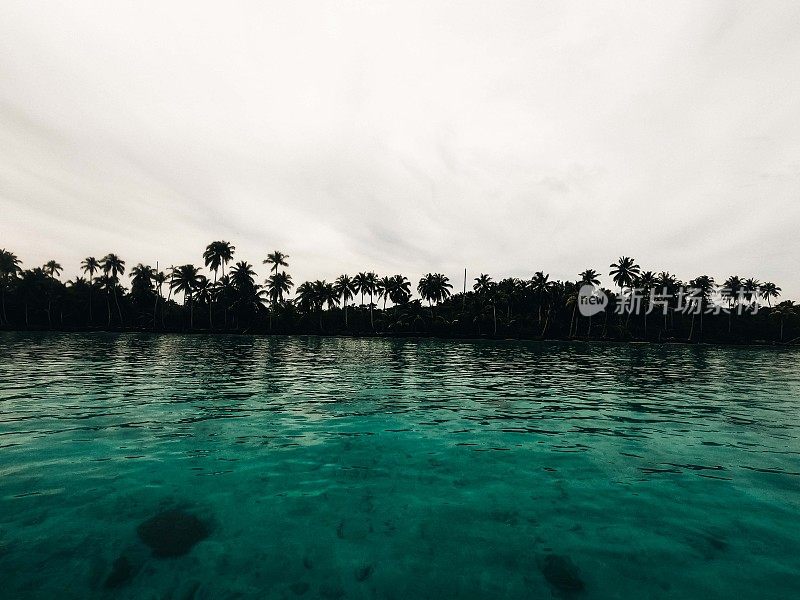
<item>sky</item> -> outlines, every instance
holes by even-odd
[[[634,256],[643,269],[671,271],[685,280],[706,273],[721,281],[732,273],[776,282],[786,297],[800,300],[800,2],[729,2],[346,1],[318,2],[228,1],[119,2],[114,0],[54,2],[5,0],[0,5],[0,246],[14,251],[28,268],[56,258],[74,278],[81,258],[116,252],[129,264],[202,264],[202,251],[211,240],[226,239],[265,277],[262,259],[275,248],[287,252],[294,283],[368,270],[417,278],[429,271],[446,273],[460,290],[464,273],[527,278],[540,269],[559,279],[573,279],[587,267],[605,274],[618,255]]]

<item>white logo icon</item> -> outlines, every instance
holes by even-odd
[[[600,288],[596,288],[590,284],[585,284],[579,289],[578,298],[578,307],[581,315],[587,317],[592,316],[604,310],[608,303],[608,297]]]

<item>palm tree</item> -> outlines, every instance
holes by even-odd
[[[184,304],[188,303],[190,311],[190,330],[193,329],[193,295],[198,288],[202,286],[202,281],[206,278],[199,273],[199,268],[187,263],[174,269],[170,286],[175,292],[184,294]]]
[[[374,322],[373,317],[374,299],[373,297],[377,290],[377,285],[379,280],[378,276],[375,272],[369,271],[366,275],[363,283],[365,290],[370,296],[370,321],[371,327],[374,332]]]
[[[94,277],[95,273],[100,271],[102,265],[95,257],[91,256],[84,259],[81,263],[81,268],[84,273],[88,275],[89,283],[89,323],[93,324],[92,291],[94,284]]]
[[[422,277],[418,283],[417,290],[422,298],[428,301],[431,311],[431,315],[433,318],[433,302],[437,304],[451,295],[452,286],[449,282],[449,279],[444,275],[439,273],[429,273]]]
[[[156,329],[156,318],[158,310],[158,303],[163,294],[163,285],[167,279],[166,274],[162,271],[156,271],[153,276],[153,281],[155,285],[155,296],[153,314],[153,328]],[[162,329],[163,327],[163,310],[162,312]]]
[[[489,275],[481,273],[478,277],[474,279],[473,291],[483,300],[487,301],[492,305],[493,327],[494,336],[497,334],[497,322],[496,311],[495,292],[498,286]]]
[[[42,269],[49,279],[47,290],[47,307],[46,311],[48,316],[48,324],[51,329],[52,327],[51,309],[52,307],[52,297],[54,292],[53,287],[53,283],[63,270],[63,268],[59,263],[54,260],[50,260],[44,265]]]
[[[296,288],[296,302],[303,311],[310,312],[316,308],[316,294],[312,282],[305,281]]]
[[[221,267],[223,278],[225,275],[225,265],[233,259],[235,248],[230,242],[224,241],[212,241],[206,248],[203,255],[205,266],[214,272],[214,283],[216,288],[218,271]],[[216,294],[212,294],[209,305],[209,313],[213,312],[213,305]],[[209,317],[211,324],[213,321],[211,315]],[[225,314],[225,320],[227,320],[227,314]]]
[[[345,315],[345,327],[348,328],[348,319],[347,304],[354,296],[356,292],[355,285],[353,279],[346,274],[343,274],[338,277],[334,283],[334,289],[337,295],[342,298]],[[378,282],[378,286],[379,292],[381,288],[380,286],[383,279]]]
[[[766,282],[761,285],[761,297],[767,301],[769,306],[771,307],[771,299],[775,298],[776,299],[780,296],[781,288],[777,286],[771,282]]]
[[[120,307],[117,292],[117,286],[120,275],[124,274],[125,270],[125,261],[121,259],[114,253],[110,253],[101,259],[100,264],[104,274],[112,281],[108,282],[111,286],[120,321],[120,327],[123,326],[122,312]],[[110,307],[109,310],[109,327],[111,323],[110,316]]]
[[[544,274],[541,270],[535,273],[530,282],[531,289],[537,294],[538,302],[538,321],[541,325],[542,317],[542,305],[543,296],[546,295],[549,289],[549,274]]]
[[[700,331],[700,338],[702,341],[703,333],[703,316],[707,305],[714,290],[714,279],[706,275],[702,275],[689,282],[689,285],[697,291],[699,295]],[[689,334],[689,340],[691,342],[696,311],[692,312],[692,322]]]
[[[632,257],[621,256],[617,262],[610,265],[611,269],[609,275],[612,275],[612,280],[620,289],[620,299],[622,299],[623,293],[623,288],[631,286],[635,278],[640,272],[640,268]],[[629,309],[626,321],[626,327],[631,314]]]
[[[43,266],[43,270],[49,277],[53,278],[57,278],[62,273],[63,267],[59,263],[54,260],[50,260]]]
[[[285,261],[290,257],[277,249],[271,253],[269,253],[267,257],[263,262],[263,264],[272,264],[271,271],[277,274],[279,266],[288,267],[288,262]]]
[[[723,285],[721,292],[722,298],[728,301],[728,334],[731,334],[732,324],[732,317],[734,305],[738,304],[742,297],[741,293],[743,289],[743,282],[740,277],[734,275],[727,278]]]
[[[273,309],[269,311],[269,326],[271,332],[272,326],[272,314],[276,304],[283,301],[283,295],[286,294],[288,295],[293,284],[291,276],[284,272],[274,272],[266,281],[266,285]]]
[[[266,284],[270,298],[273,304],[277,302],[282,302],[284,294],[288,295],[293,285],[291,275],[287,274],[284,272],[273,273],[266,281]]]
[[[365,272],[360,272],[353,278],[353,282],[356,293],[360,293],[361,297],[361,304],[363,307],[365,293],[367,293],[369,288],[368,279],[368,274]]]
[[[396,314],[397,305],[406,304],[411,296],[411,282],[404,276],[399,274],[391,277],[391,282],[389,296],[394,305],[394,311]]]
[[[207,305],[209,314],[209,328],[213,331],[213,316],[212,307],[214,298],[216,294],[216,282],[211,281],[203,275],[199,275],[198,280],[194,288],[193,297],[198,303]]]
[[[780,323],[780,329],[779,340],[783,343],[784,333],[784,326],[785,320],[796,315],[798,307],[790,300],[786,300],[777,305],[771,310],[770,315],[774,318],[778,318]]]
[[[641,289],[643,294],[642,303],[642,307],[644,327],[644,338],[647,339],[647,319],[649,308],[649,302],[650,292],[654,289],[657,284],[657,276],[651,271],[643,271],[636,279],[636,286]]]
[[[206,248],[203,255],[205,266],[214,272],[214,281],[216,284],[217,278],[217,273],[221,266],[222,276],[225,276],[225,265],[232,260],[235,252],[235,247],[230,242],[224,241],[212,241]]]
[[[478,277],[474,279],[475,282],[473,286],[474,291],[479,294],[485,294],[490,290],[492,282],[492,278],[487,274],[481,273]]]
[[[377,294],[379,299],[383,299],[383,310],[385,313],[387,299],[389,299],[389,295],[391,287],[391,277],[387,276],[383,276],[378,280],[377,285]],[[355,285],[355,279],[354,281],[354,288],[358,289]]]
[[[584,285],[600,286],[599,274],[595,269],[587,269],[579,274],[578,288]],[[578,294],[579,290],[577,288],[574,294],[570,295],[568,299],[568,302],[573,305],[572,318],[573,322],[575,320],[577,305]],[[589,315],[589,325],[587,331],[587,338],[590,336],[591,330],[592,317]],[[578,324],[576,324],[575,333],[577,336],[578,328]],[[570,325],[570,337],[572,334],[572,322]]]
[[[2,300],[2,322],[8,325],[8,320],[6,312],[5,296],[6,288],[12,279],[16,277],[21,270],[20,266],[21,262],[15,254],[3,248],[0,251],[0,292]]]
[[[619,286],[622,292],[622,288],[631,286],[635,277],[640,273],[640,268],[633,258],[622,256],[617,262],[610,265],[612,269],[608,275],[612,275],[613,282]]]

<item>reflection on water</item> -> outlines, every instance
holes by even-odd
[[[0,572],[7,597],[344,598],[668,598],[792,598],[800,585],[800,353],[770,349],[503,342],[492,343],[365,339],[116,335],[2,334],[0,340]]]

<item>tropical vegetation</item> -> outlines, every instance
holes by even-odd
[[[574,280],[558,281],[542,270],[533,271],[529,279],[509,277],[498,280],[483,272],[454,294],[452,281],[442,273],[427,273],[414,285],[405,275],[367,271],[340,275],[334,281],[316,280],[295,284],[289,272],[289,255],[277,250],[268,253],[262,262],[268,270],[261,279],[252,263],[238,259],[235,246],[226,241],[213,241],[202,252],[203,266],[188,264],[171,266],[162,270],[140,262],[131,267],[115,253],[86,257],[78,267],[83,275],[67,281],[61,279],[64,268],[54,259],[41,266],[26,267],[17,255],[7,249],[0,249],[0,329],[191,331],[288,334],[407,335],[638,341],[656,342],[797,343],[800,339],[800,307],[790,300],[782,300],[779,285],[733,274],[719,284],[712,276],[700,274],[685,283],[667,271],[643,270],[632,257],[622,256],[608,267],[612,289],[601,288],[609,302],[604,312],[585,317],[579,309],[581,286],[601,287],[601,272],[591,267],[577,274]],[[686,311],[685,287],[693,290],[694,311]]]

